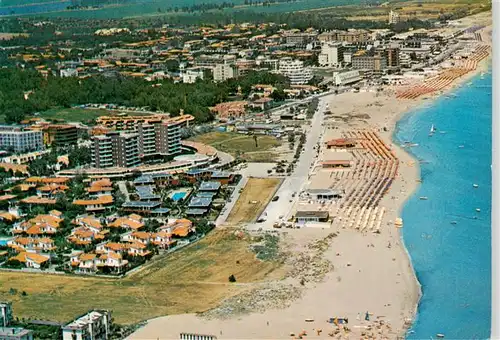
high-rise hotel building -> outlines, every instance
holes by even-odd
[[[188,114],[173,118],[167,118],[166,116],[156,115],[155,116],[129,117],[103,117],[101,124],[114,130],[101,134],[97,134],[92,137],[92,165],[99,168],[114,167],[131,167],[139,165],[147,160],[156,159],[161,159],[167,157],[172,157],[181,153],[181,128],[194,118]]]

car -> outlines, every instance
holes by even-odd
[[[259,220],[258,218],[256,222],[258,223],[262,223],[266,221],[264,218],[259,218]]]
[[[275,202],[279,200],[279,196],[276,196],[272,198],[272,202]]]

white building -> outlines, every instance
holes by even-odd
[[[3,340],[33,340],[33,331],[28,329],[21,328],[15,327],[6,327],[4,328],[0,328],[0,339]]]
[[[0,319],[1,327],[7,327],[13,321],[12,304],[11,302],[0,302]]]
[[[42,131],[25,130],[21,127],[17,126],[11,126],[5,125],[0,127],[0,148],[6,150],[10,150],[14,152],[19,153],[30,151],[38,151],[44,148]]]
[[[336,86],[346,85],[354,83],[360,81],[362,78],[358,70],[350,70],[352,71],[342,72],[334,72],[333,75],[333,81]]]
[[[400,21],[400,17],[398,13],[392,10],[389,12],[389,16],[388,23],[391,24],[396,24]]]
[[[214,67],[213,71],[213,75],[214,81],[218,82],[220,81],[224,81],[228,79],[235,78],[237,75],[237,69],[235,65],[227,63],[223,63],[225,64],[218,64]]]
[[[345,63],[348,64],[352,63],[352,59],[353,53],[349,51],[347,51],[343,53],[343,58]]]
[[[93,310],[62,327],[63,335],[63,340],[106,340],[110,338],[111,318],[111,312],[104,310]]]
[[[197,79],[203,79],[204,77],[203,73],[203,69],[199,68],[194,68],[192,69],[187,69],[182,72],[181,70],[183,84],[184,83],[195,83]]]
[[[321,52],[318,57],[318,62],[320,66],[327,67],[332,67],[339,68],[343,59],[343,48],[341,43],[337,42],[327,42],[322,45]]]
[[[60,72],[60,76],[63,77],[74,77],[78,76],[78,70],[75,68],[68,68],[66,69],[61,69]]]
[[[306,83],[313,78],[312,71],[308,68],[304,67],[303,62],[299,60],[293,60],[290,58],[284,58],[279,61],[279,73],[289,78],[292,85],[298,85]]]

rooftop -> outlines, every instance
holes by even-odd
[[[13,336],[19,337],[20,338],[28,335],[33,332],[32,331],[32,330],[22,328],[12,327],[0,327],[0,338],[4,339],[9,339]]]
[[[200,184],[199,191],[216,191],[221,187],[221,183],[216,181],[205,181]]]
[[[188,208],[197,207],[209,207],[212,201],[212,199],[211,198],[203,197],[193,197],[190,201]]]
[[[153,209],[158,207],[162,204],[159,202],[152,202],[132,201],[128,201],[130,202],[125,202],[122,206],[122,208],[138,208]]]
[[[93,310],[95,311],[91,311],[84,315],[76,319],[65,326],[63,328],[64,331],[66,329],[71,330],[75,329],[76,330],[85,328],[86,326],[95,322],[109,313],[107,311]]]
[[[310,217],[327,218],[329,217],[329,212],[327,211],[297,211],[295,215],[296,218]]]
[[[187,215],[202,215],[206,213],[208,211],[205,209],[188,209],[186,212]]]

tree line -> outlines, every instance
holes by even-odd
[[[90,103],[107,103],[132,107],[147,107],[152,111],[160,110],[169,113],[173,116],[178,115],[182,108],[186,114],[192,114],[198,122],[206,122],[214,119],[209,108],[227,100],[241,89],[242,95],[247,96],[250,92],[253,85],[261,83],[269,84],[282,88],[289,87],[289,81],[281,75],[254,71],[236,79],[232,79],[219,83],[214,83],[208,80],[199,80],[193,84],[176,83],[169,79],[159,81],[154,84],[143,79],[123,76],[119,75],[110,77],[100,75],[83,79],[76,77],[67,77],[63,78],[51,75],[45,78],[35,70],[28,70],[16,68],[0,69],[0,113],[8,123],[18,123],[28,115],[57,107],[70,107]]]

